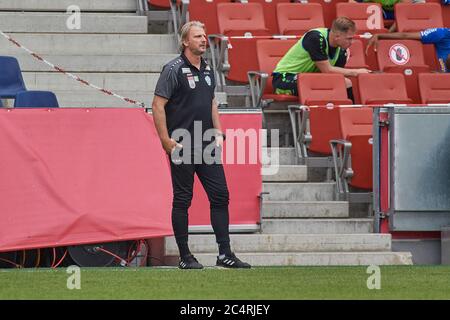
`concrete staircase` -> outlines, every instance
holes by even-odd
[[[280,169],[277,175],[263,177],[263,191],[268,193],[263,197],[262,211],[261,232],[254,234],[231,234],[232,249],[244,260],[255,266],[318,265],[397,265],[412,264],[411,254],[407,252],[391,252],[391,234],[373,234],[373,218],[352,218],[347,202],[333,200],[334,184],[326,182],[320,183],[308,181],[306,166],[295,165],[294,148],[281,148],[280,153]],[[213,266],[218,252],[213,234],[190,234],[189,241],[191,250],[203,264]],[[165,239],[165,247],[166,263],[176,264],[178,252],[174,237]]]
[[[0,30],[6,33],[24,46],[38,54],[50,62],[68,71],[93,84],[134,100],[144,102],[147,106],[151,106],[155,86],[163,65],[178,55],[174,34],[148,34],[148,17],[136,15],[136,0],[79,0],[75,2],[68,0],[1,0],[0,5]],[[62,107],[132,107],[134,106],[114,97],[109,96],[76,81],[54,70],[0,36],[0,55],[9,55],[18,58],[28,90],[49,90],[55,93]],[[67,8],[75,3],[81,10],[81,30],[70,30],[65,24],[71,13],[66,13]],[[226,102],[226,95],[218,93],[217,97],[220,102]]]

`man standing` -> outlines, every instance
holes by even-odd
[[[347,61],[347,55],[346,50],[351,46],[356,30],[355,23],[351,20],[345,17],[340,17],[333,21],[332,29],[322,28],[312,29],[305,34],[286,54],[278,63],[273,73],[273,85],[276,94],[281,94],[298,95],[297,86],[297,73],[304,73],[320,72],[325,73],[342,73],[345,77],[356,76],[359,74],[372,72],[366,68],[358,69],[352,69],[344,68]],[[345,78],[349,98],[353,100],[353,94],[351,88],[352,84],[350,79]]]
[[[215,265],[231,268],[250,268],[250,265],[238,259],[230,249],[229,226],[229,214],[228,210],[229,196],[226,180],[222,164],[205,162],[203,158],[206,142],[201,143],[199,147],[194,141],[202,140],[203,135],[206,131],[215,130],[214,139],[217,146],[221,149],[225,136],[222,132],[219,118],[218,107],[214,94],[215,84],[214,72],[210,68],[202,57],[207,47],[206,35],[203,23],[196,21],[192,21],[185,24],[181,30],[181,41],[180,45],[181,55],[164,66],[156,87],[152,108],[155,125],[165,152],[172,158],[170,162],[173,192],[172,225],[180,254],[179,269],[202,269],[203,267],[191,253],[188,244],[188,210],[191,204],[193,193],[194,173],[198,176],[208,196],[210,207],[211,222],[219,248],[219,254]],[[176,131],[185,130],[192,139],[174,139]],[[183,161],[172,156],[183,153]],[[202,137],[195,137],[194,133]],[[201,126],[201,131],[196,130]],[[198,154],[201,158],[198,162]]]
[[[370,40],[366,48],[366,54],[368,53],[369,47],[373,45],[375,51],[377,50],[378,40],[383,39],[405,39],[420,40],[424,44],[434,44],[436,51],[437,56],[439,63],[439,67],[441,72],[450,72],[450,28],[431,28],[418,32],[401,32],[381,34],[375,34]]]

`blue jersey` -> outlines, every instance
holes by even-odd
[[[428,29],[421,31],[421,39],[422,43],[427,44],[435,44],[436,51],[438,58],[440,67],[442,72],[450,72],[446,67],[446,62],[447,58],[450,53],[450,28],[434,28]]]

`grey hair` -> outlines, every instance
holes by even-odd
[[[189,32],[192,27],[198,27],[204,29],[205,29],[205,25],[202,22],[198,21],[190,21],[183,25],[180,31],[179,49],[181,53],[182,52],[184,51],[184,46],[183,41],[184,41],[188,38]]]

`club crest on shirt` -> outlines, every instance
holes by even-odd
[[[196,87],[195,80],[192,74],[188,74],[187,77],[187,78],[189,85],[190,88],[193,89]]]
[[[209,76],[205,76],[205,78],[204,78],[206,82],[208,85],[209,86],[211,86],[211,78]]]

